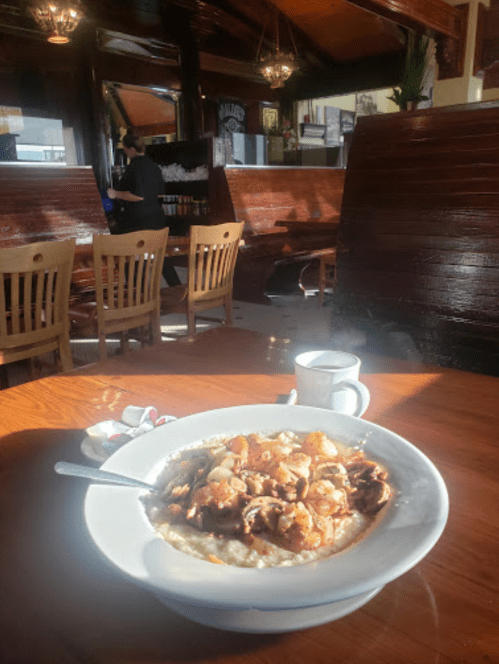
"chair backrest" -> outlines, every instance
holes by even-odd
[[[60,241],[35,243],[24,246],[0,249],[0,349],[5,352],[3,356],[4,361],[12,361],[41,354],[49,349],[43,346],[64,334],[69,334],[69,318],[68,311],[70,286],[75,247],[75,239]],[[15,355],[15,351],[26,346],[32,347],[33,352],[19,352]]]
[[[189,265],[188,272],[188,302],[221,298],[232,294],[233,276],[240,242],[244,226],[244,222],[238,223],[228,223],[210,226],[191,226],[190,231]]]
[[[159,311],[159,294],[163,263],[168,235],[168,228],[160,230],[144,230],[121,235],[94,235],[93,242],[97,310],[98,320],[110,321],[141,316],[155,310]]]

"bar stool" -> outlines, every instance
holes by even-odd
[[[319,306],[322,306],[324,301],[324,295],[326,287],[333,287],[337,284],[336,271],[336,249],[326,250],[320,257],[319,274],[319,287],[318,298]]]

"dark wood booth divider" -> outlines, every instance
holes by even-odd
[[[88,166],[69,167],[65,166],[38,166],[1,164],[0,169],[0,246],[6,247],[35,242],[76,238],[77,243],[91,242],[93,233],[108,232],[108,226],[92,167]]]
[[[92,255],[92,234],[109,233],[109,228],[92,167],[88,166],[38,166],[5,164],[0,166],[0,247],[12,247],[37,242],[76,238],[76,248],[71,291],[71,303],[94,298],[94,281]]]
[[[441,364],[499,376],[499,103],[486,103],[359,118],[349,156],[338,239],[346,247],[337,260],[338,287],[335,297],[337,310],[346,314],[375,338],[392,329],[409,333],[424,358]]]
[[[231,208],[232,220],[245,222],[244,245],[240,250],[234,280],[234,297],[243,301],[269,303],[265,293],[276,265],[296,263],[295,274],[297,287],[299,273],[306,264],[316,259],[318,270],[318,258],[323,250],[336,247],[345,173],[344,169],[313,167],[232,167],[223,169]],[[292,275],[287,272],[285,281]]]

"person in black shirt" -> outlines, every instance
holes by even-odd
[[[164,192],[164,185],[160,169],[145,153],[145,146],[141,137],[130,129],[123,139],[123,150],[130,161],[119,183],[118,189],[108,188],[107,193],[110,199],[119,199],[122,208],[118,217],[118,224],[117,233],[121,234],[141,230],[158,230],[165,227],[165,219],[159,198]],[[170,258],[165,258],[163,269],[163,276],[170,287],[181,283]]]

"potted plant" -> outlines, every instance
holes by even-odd
[[[417,107],[418,102],[429,100],[429,97],[423,94],[424,83],[428,68],[429,61],[430,39],[426,36],[409,31],[408,36],[407,49],[404,67],[400,83],[393,90],[393,94],[388,98],[399,106],[400,110],[410,110]]]

